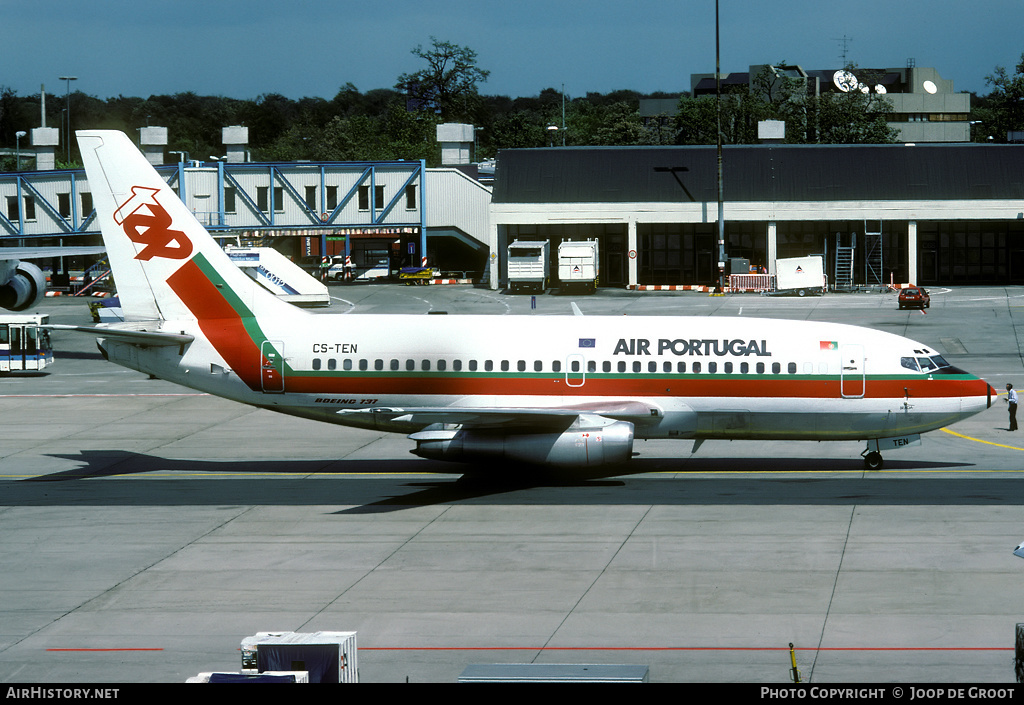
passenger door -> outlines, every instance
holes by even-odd
[[[863,398],[866,390],[866,377],[864,347],[858,344],[843,344],[840,351],[840,363],[841,397],[846,398]]]

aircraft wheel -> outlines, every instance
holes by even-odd
[[[867,453],[864,457],[865,468],[875,470],[880,469],[883,465],[883,459],[880,453],[876,451]]]

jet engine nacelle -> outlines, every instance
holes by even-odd
[[[6,280],[0,287],[0,308],[16,311],[23,311],[33,306],[40,301],[46,291],[46,283],[45,276],[40,268],[29,262],[19,261],[0,262],[0,281]]]
[[[418,442],[413,453],[423,458],[465,462],[488,461],[510,461],[563,468],[584,468],[624,462],[631,458],[634,433],[633,423],[617,421],[601,427],[590,429],[570,429],[560,433],[513,433],[480,429],[458,430],[425,430],[409,436]]]

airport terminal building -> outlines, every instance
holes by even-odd
[[[835,281],[841,252],[849,255],[853,286],[896,283],[939,284],[1024,283],[1024,145],[935,144],[931,145],[771,145],[723,147],[726,256],[744,258],[774,274],[776,259],[823,254],[831,281]],[[503,253],[514,240],[551,240],[553,252],[562,239],[597,239],[600,243],[601,285],[615,287],[712,284],[718,277],[716,147],[681,146],[677,147],[610,147],[507,150],[498,155],[490,218],[491,282],[504,282]]]
[[[426,169],[421,162],[252,164],[248,163],[179,164],[158,167],[197,216],[220,236],[271,240],[296,260],[351,253],[354,258],[390,257],[392,267],[420,264],[425,252],[431,268],[483,280],[493,288],[507,286],[507,246],[516,240],[549,241],[553,267],[561,240],[598,240],[601,287],[706,286],[718,278],[717,157],[714,146],[661,146],[657,147],[565,147],[500,151],[492,187],[456,168]],[[786,145],[727,146],[723,148],[725,254],[775,274],[777,259],[822,254],[830,283],[869,287],[893,284],[1024,284],[1024,145],[944,144],[904,145]],[[88,185],[80,171],[39,171],[0,175],[0,245],[92,241],[98,236]]]

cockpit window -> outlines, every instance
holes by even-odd
[[[901,357],[901,366],[908,369],[915,371],[919,371],[919,367],[917,362],[914,357]]]
[[[930,357],[918,357],[917,360],[923,372],[931,372],[942,369],[953,369],[949,363],[940,355],[934,355]],[[909,358],[903,358],[904,361]],[[903,366],[907,366],[905,362]],[[913,358],[908,359],[913,360]]]

